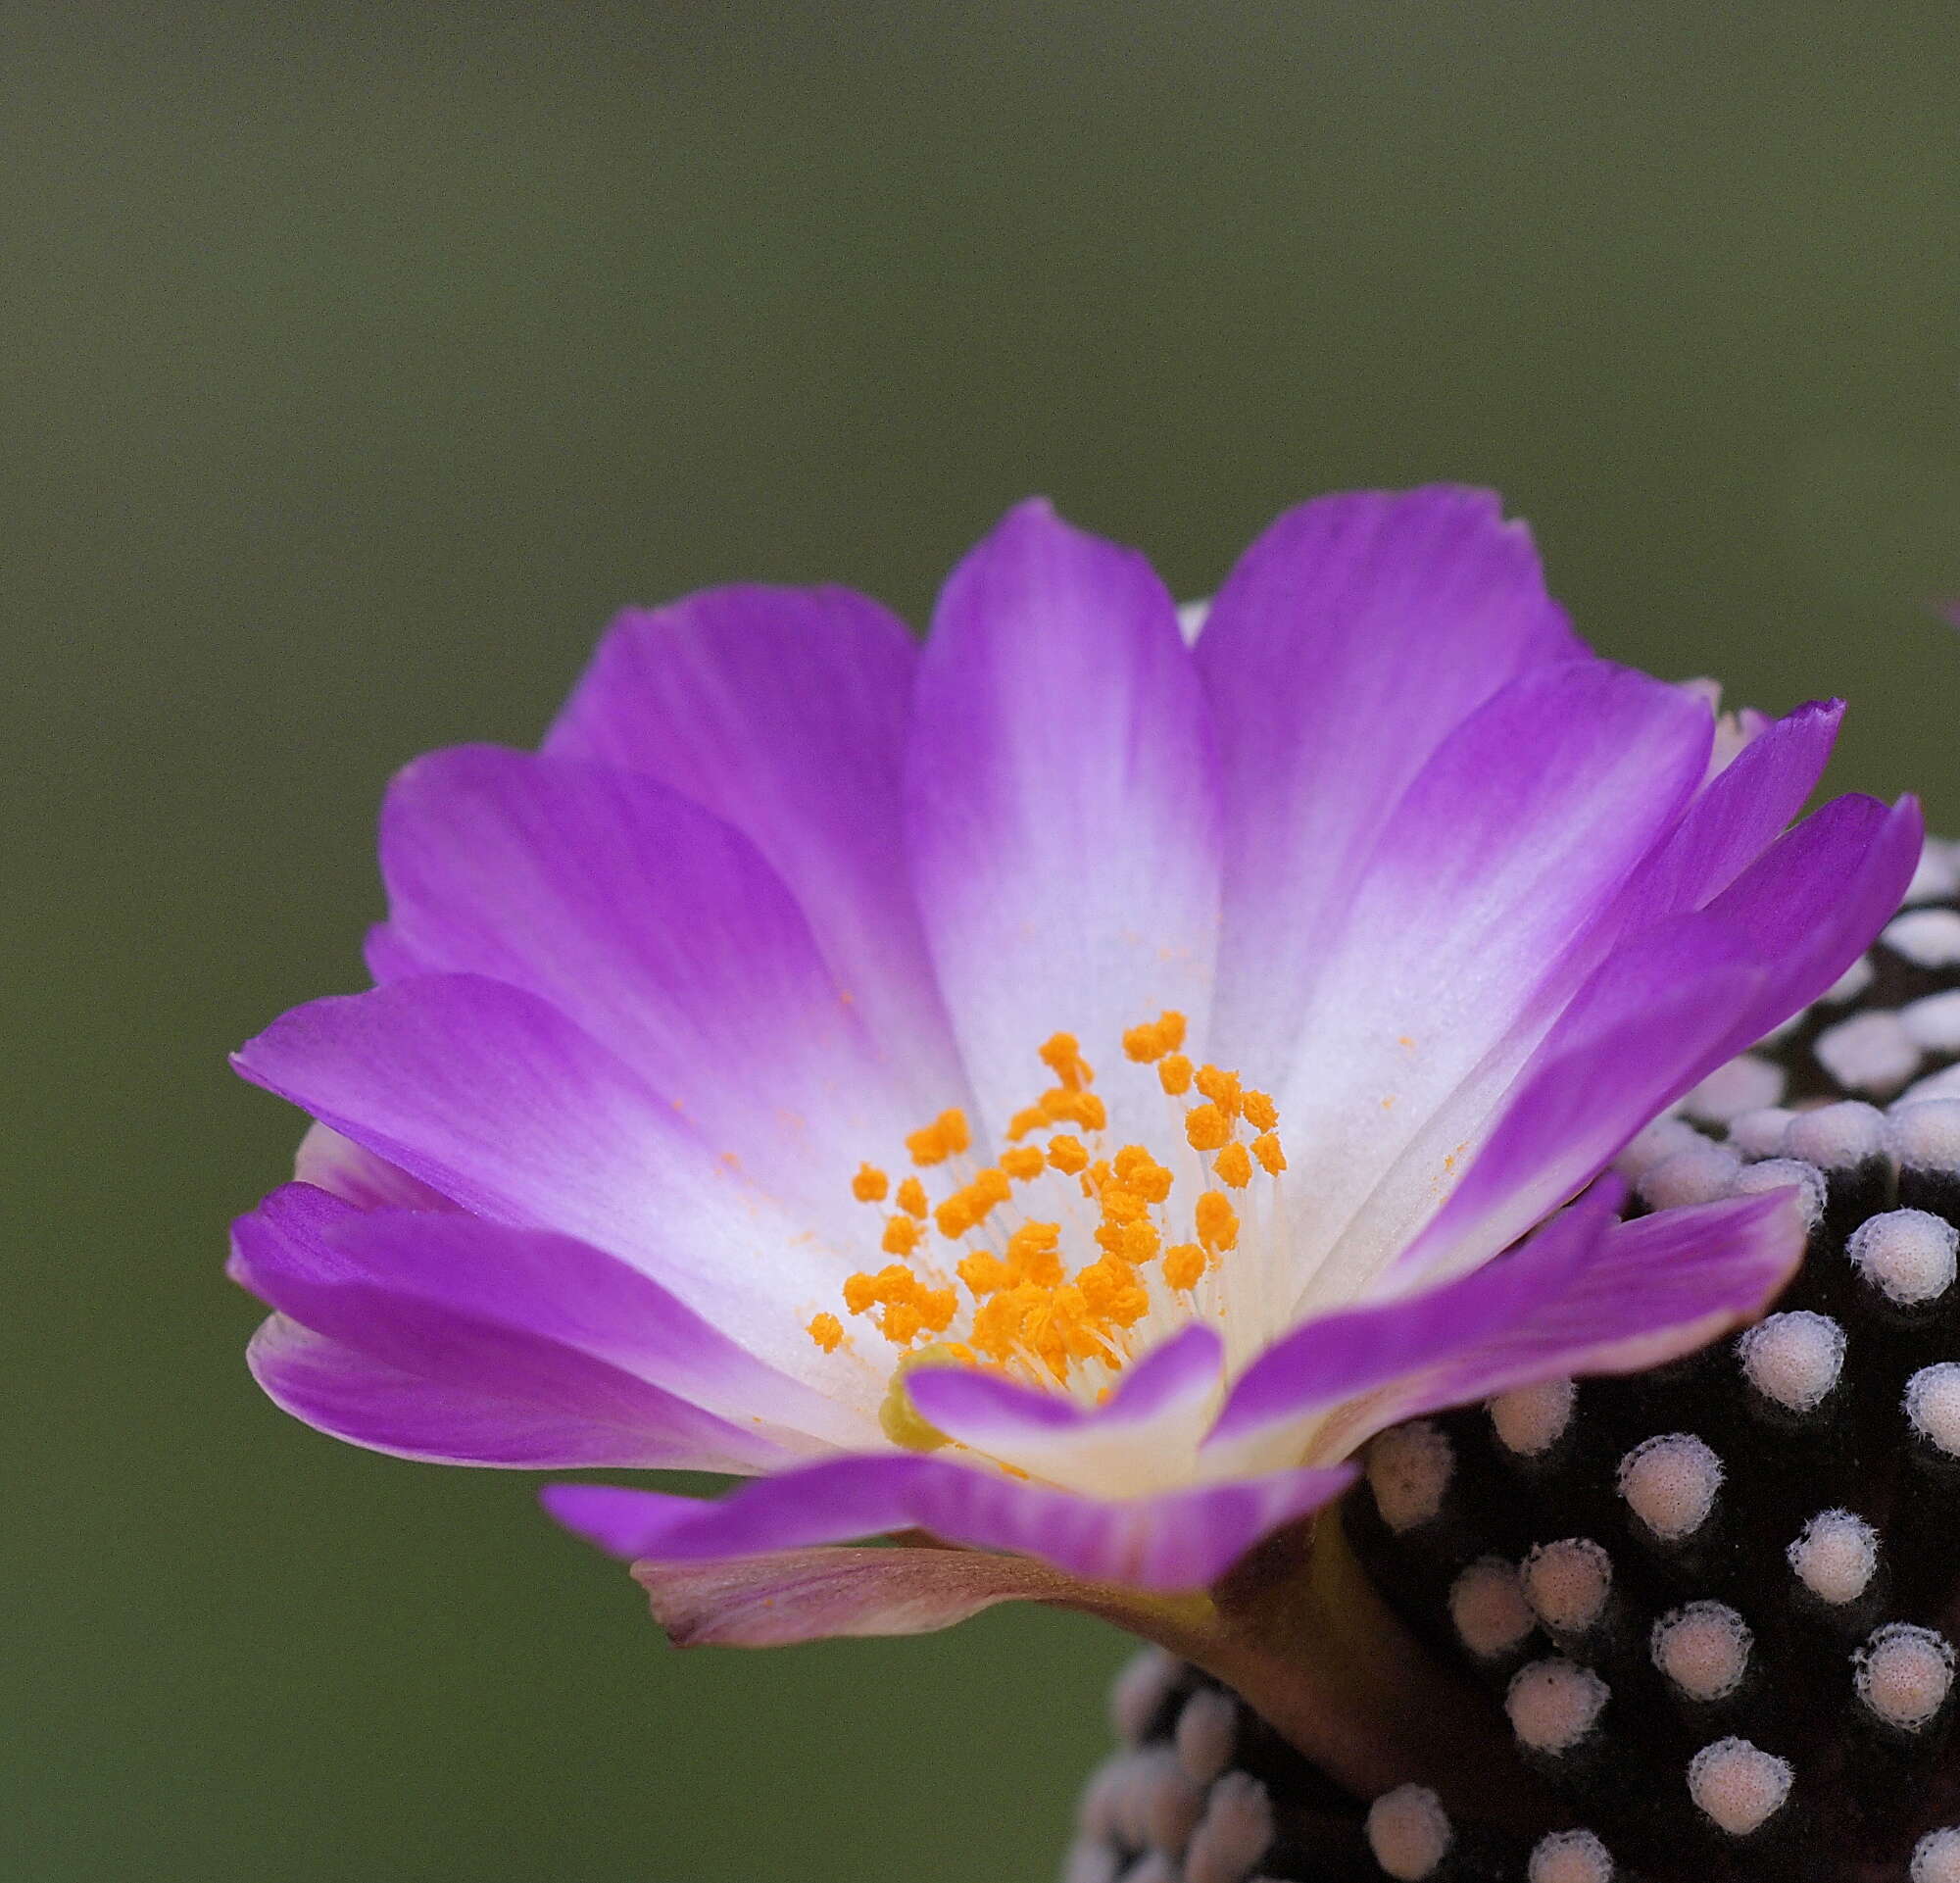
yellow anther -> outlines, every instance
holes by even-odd
[[[1204,1272],[1206,1262],[1204,1250],[1196,1244],[1180,1244],[1169,1249],[1164,1256],[1163,1270],[1167,1284],[1175,1290],[1186,1291],[1194,1287]]]
[[[900,1214],[889,1217],[881,1239],[881,1248],[886,1253],[899,1256],[909,1255],[917,1246],[923,1233],[918,1221],[908,1215]]]
[[[1238,1073],[1207,1065],[1200,1067],[1196,1074],[1195,1081],[1200,1093],[1218,1107],[1227,1118],[1236,1118],[1243,1105],[1243,1096]]]
[[[905,1143],[912,1162],[921,1166],[933,1165],[966,1150],[970,1142],[969,1128],[963,1112],[956,1107],[944,1112],[928,1125],[906,1136]]]
[[[1251,1176],[1251,1160],[1245,1146],[1236,1142],[1225,1145],[1214,1160],[1213,1169],[1220,1181],[1235,1189],[1246,1187]]]
[[[889,1192],[890,1180],[886,1172],[866,1163],[861,1164],[852,1180],[853,1195],[858,1202],[873,1203],[882,1201]]]
[[[844,1339],[844,1328],[838,1317],[828,1313],[818,1313],[808,1324],[808,1332],[816,1345],[826,1353],[835,1352]]]
[[[887,1307],[879,1319],[879,1327],[888,1340],[899,1346],[908,1345],[924,1328],[924,1317],[920,1308],[910,1303],[896,1303]]]
[[[991,1252],[981,1251],[962,1259],[956,1265],[957,1275],[977,1300],[1010,1285],[1012,1277],[1007,1267]]]
[[[1000,1166],[1009,1177],[1019,1181],[1029,1181],[1040,1175],[1045,1166],[1045,1157],[1039,1147],[1025,1146],[1010,1149],[1003,1153],[999,1161]]]
[[[1192,1062],[1181,1054],[1173,1053],[1162,1060],[1158,1065],[1159,1082],[1164,1092],[1172,1096],[1182,1096],[1190,1087],[1193,1076]]]
[[[941,1234],[949,1240],[959,1240],[973,1227],[973,1219],[963,1190],[946,1200],[934,1210],[933,1218]]]
[[[957,1312],[958,1302],[956,1292],[950,1287],[941,1289],[923,1291],[917,1305],[925,1330],[934,1333],[942,1333],[950,1326]]]
[[[891,1264],[883,1267],[872,1277],[875,1300],[889,1305],[907,1304],[915,1301],[921,1292],[921,1285],[916,1275],[908,1268],[899,1264]]]
[[[1133,1264],[1142,1264],[1153,1258],[1160,1245],[1160,1236],[1153,1224],[1146,1220],[1124,1224],[1120,1241],[1121,1252],[1125,1260]]]
[[[1048,1163],[1063,1174],[1076,1174],[1086,1169],[1089,1163],[1087,1152],[1080,1140],[1071,1135],[1059,1135],[1051,1140],[1048,1150]]]
[[[997,1167],[989,1165],[977,1171],[967,1190],[977,1203],[984,1203],[988,1208],[1008,1201],[1010,1194],[1009,1182],[1005,1173]]]
[[[1186,1137],[1192,1147],[1201,1152],[1217,1151],[1227,1143],[1231,1135],[1231,1122],[1215,1103],[1204,1103],[1193,1108],[1186,1116]]]
[[[1052,1070],[1064,1088],[1071,1091],[1081,1091],[1093,1080],[1093,1070],[1080,1055],[1079,1041],[1074,1035],[1064,1032],[1056,1032],[1039,1050],[1039,1057]]]
[[[1195,1219],[1200,1238],[1207,1250],[1219,1253],[1230,1251],[1236,1246],[1239,1229],[1239,1220],[1227,1198],[1219,1191],[1206,1191],[1200,1196],[1195,1212]]]
[[[1256,1131],[1270,1131],[1276,1127],[1278,1120],[1277,1107],[1270,1096],[1262,1092],[1249,1089],[1243,1093],[1243,1107],[1246,1117]]]
[[[875,1278],[868,1273],[858,1272],[848,1277],[843,1286],[843,1298],[848,1312],[855,1315],[864,1313],[877,1300]]]
[[[928,1215],[929,1207],[926,1192],[922,1183],[916,1176],[907,1176],[899,1184],[895,1200],[899,1208],[914,1217],[922,1220]]]
[[[1127,1057],[1140,1064],[1153,1063],[1182,1046],[1187,1021],[1182,1014],[1166,1011],[1156,1021],[1144,1023],[1126,1030],[1121,1041]]]
[[[1099,1132],[1105,1128],[1107,1123],[1106,1107],[1100,1097],[1092,1093],[1082,1093],[1079,1098],[1074,1120],[1091,1132]]]
[[[1147,1213],[1147,1206],[1142,1198],[1129,1190],[1110,1184],[1103,1189],[1101,1195],[1101,1204],[1105,1218],[1118,1223],[1129,1223],[1143,1219]]]
[[[1278,1176],[1288,1165],[1277,1133],[1269,1129],[1262,1132],[1252,1140],[1251,1151],[1267,1173]]]
[[[1010,1141],[1017,1141],[1047,1125],[1050,1121],[1046,1113],[1038,1104],[1024,1109],[1012,1115],[1007,1127],[1007,1135]]]

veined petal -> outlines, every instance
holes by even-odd
[[[698,1313],[775,1367],[864,1407],[875,1407],[890,1361],[874,1358],[882,1340],[868,1327],[854,1336],[856,1351],[823,1355],[802,1330],[810,1313],[831,1308],[852,1262],[818,1242],[703,1143],[678,1115],[589,1035],[533,994],[475,976],[420,977],[362,995],[323,1000],[288,1014],[238,1053],[239,1070],[474,1213],[514,1226],[556,1230],[607,1250],[656,1277]]]
[[[1613,1218],[1624,1188],[1608,1179],[1513,1252],[1442,1286],[1394,1301],[1321,1316],[1277,1343],[1239,1380],[1205,1447],[1214,1463],[1242,1470],[1281,1456],[1345,1456],[1390,1423],[1555,1377],[1643,1369],[1700,1346],[1759,1312],[1802,1259],[1803,1231],[1788,1191],[1660,1213],[1629,1224]]]
[[[1076,1034],[1093,1065],[1117,1060],[1122,1029],[1169,1008],[1188,1014],[1198,1043],[1208,1007],[1218,914],[1217,785],[1204,703],[1167,593],[1143,558],[1066,526],[1044,502],[1020,506],[956,570],[942,597],[922,663],[905,782],[912,867],[927,937],[983,1117],[996,1134],[1029,1097],[1031,1047],[1054,1030]],[[1133,1118],[1127,1098],[1111,1092],[1112,1129],[1121,1137],[1161,1121],[1154,1105]]]
[[[661,780],[745,834],[795,894],[827,963],[917,1107],[947,1104],[962,1078],[922,937],[903,852],[900,779],[918,648],[904,623],[877,602],[843,588],[738,585],[707,591],[656,611],[630,610],[618,618],[544,744],[549,757],[599,762]]]
[[[1468,1146],[1454,1145],[1397,1166],[1397,1161],[1473,1073],[1493,1101],[1531,1047],[1531,1025],[1546,1027],[1586,967],[1589,931],[1613,904],[1629,871],[1670,828],[1702,778],[1713,729],[1706,704],[1678,689],[1602,662],[1543,665],[1503,688],[1445,741],[1398,807],[1354,893],[1354,904],[1314,991],[1297,1064],[1280,1098],[1299,1220],[1294,1231],[1309,1307],[1351,1301],[1434,1211]]]
[[[1249,550],[1207,609],[1196,660],[1216,716],[1226,803],[1224,924],[1211,1053],[1262,1084],[1280,1079],[1336,921],[1401,796],[1451,730],[1520,671],[1586,654],[1545,590],[1528,529],[1505,520],[1490,492],[1442,486],[1397,493],[1360,493],[1323,498],[1284,514]]]
[[[860,1160],[882,1155],[919,1120],[903,1103],[904,1078],[875,1050],[788,890],[746,837],[662,783],[618,769],[477,746],[432,754],[396,778],[382,821],[382,853],[394,940],[433,972],[479,974],[532,991],[600,1040],[804,1221],[850,1236],[863,1221],[845,1181]]]
[[[527,1325],[525,1313],[465,1270],[460,1304],[416,1294],[412,1283],[377,1285],[365,1264],[342,1258],[334,1232],[378,1221],[322,1193],[296,1183],[277,1193],[234,1226],[232,1276],[316,1338],[301,1341],[275,1331],[263,1345],[261,1367],[286,1396],[329,1414],[341,1435],[382,1441],[383,1448],[465,1462],[537,1464],[583,1430],[585,1447],[561,1462],[601,1462],[742,1472],[781,1467],[798,1458],[758,1421],[730,1422],[650,1383],[605,1351],[606,1341],[564,1337],[577,1309]],[[466,1219],[453,1214],[406,1218],[432,1231],[468,1227]],[[426,1424],[415,1424],[412,1382],[418,1385]],[[490,1411],[500,1401],[511,1415],[500,1433]],[[448,1387],[460,1389],[463,1406],[446,1403]],[[368,1413],[359,1408],[364,1391],[375,1396]]]
[[[363,1210],[453,1210],[456,1206],[440,1193],[318,1121],[304,1135],[295,1158],[294,1179],[343,1199]]]
[[[1034,1557],[1076,1576],[1157,1590],[1199,1588],[1212,1582],[1259,1538],[1334,1499],[1353,1478],[1353,1469],[1298,1470],[1138,1500],[1102,1501],[1011,1480],[968,1466],[922,1457],[857,1458],[822,1462],[757,1482],[713,1503],[602,1486],[558,1484],[544,1492],[546,1507],[559,1521],[616,1556],[669,1562],[715,1560],[918,1528],[951,1543]]]
[[[638,1562],[632,1573],[648,1593],[655,1617],[676,1646],[770,1647],[842,1637],[889,1637],[938,1631],[1008,1600],[1082,1604],[1073,1581],[1029,1559],[987,1553],[919,1547],[869,1548],[822,1547],[700,1563]]]
[[[1435,1276],[1499,1249],[1592,1177],[1639,1128],[1711,1071],[1829,987],[1856,957],[1904,893],[1924,842],[1918,808],[1910,799],[1890,810],[1868,798],[1836,799],[1780,840],[1701,911],[1662,921],[1614,951],[1550,1030],[1502,1106],[1496,1127],[1446,1206],[1402,1256],[1396,1269],[1403,1277]]]
[[[466,1215],[352,1212],[300,1183],[274,1193],[235,1230],[234,1277],[292,1318],[385,1362],[462,1384],[502,1374],[518,1379],[563,1365],[577,1377],[594,1362],[727,1420],[772,1465],[876,1440],[875,1422],[758,1361],[647,1275],[616,1257],[565,1236],[500,1225]]]

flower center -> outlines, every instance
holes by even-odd
[[[1167,1012],[1122,1036],[1127,1061],[1153,1069],[1165,1107],[1164,1158],[1141,1142],[1107,1146],[1108,1114],[1074,1035],[1057,1032],[1038,1050],[1054,1082],[1008,1121],[1005,1147],[991,1163],[977,1161],[964,1113],[950,1109],[905,1140],[911,1170],[895,1184],[885,1169],[864,1164],[850,1181],[856,1199],[884,1215],[879,1245],[892,1262],[849,1276],[842,1305],[906,1352],[899,1372],[923,1361],[970,1365],[1096,1401],[1107,1396],[1117,1373],[1171,1326],[1224,1312],[1219,1267],[1246,1236],[1263,1241],[1278,1233],[1278,1179],[1286,1164],[1271,1097],[1244,1087],[1238,1074],[1184,1056],[1185,1016]],[[808,1323],[810,1339],[829,1352],[848,1340],[844,1317],[824,1312]]]

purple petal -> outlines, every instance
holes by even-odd
[[[1600,661],[1543,665],[1508,684],[1446,739],[1398,807],[1354,893],[1353,906],[1314,992],[1298,1063],[1279,1099],[1292,1189],[1311,1239],[1304,1251],[1329,1298],[1351,1295],[1386,1250],[1400,1247],[1434,1209],[1448,1166],[1472,1129],[1405,1164],[1392,1184],[1381,1181],[1446,1107],[1479,1095],[1488,1109],[1571,991],[1595,948],[1591,930],[1618,897],[1627,873],[1668,830],[1701,780],[1712,731],[1706,705],[1685,692]],[[1318,1259],[1346,1231],[1348,1242],[1323,1265]]]
[[[826,1547],[699,1564],[637,1563],[633,1574],[650,1595],[653,1613],[675,1646],[774,1647],[830,1638],[912,1635],[944,1629],[1005,1601],[1069,1601],[1073,1586],[1054,1571],[1026,1559],[960,1550]]]
[[[1252,1479],[1129,1501],[1105,1502],[1010,1480],[968,1466],[921,1457],[857,1458],[819,1463],[759,1481],[713,1503],[591,1485],[558,1485],[543,1493],[547,1508],[560,1522],[616,1556],[672,1562],[744,1556],[918,1528],[949,1542],[1038,1558],[1071,1574],[1142,1588],[1180,1589],[1207,1586],[1263,1536],[1335,1498],[1353,1479],[1351,1469],[1283,1471]]]
[[[832,1306],[851,1262],[828,1250],[751,1188],[609,1052],[544,1002],[521,990],[469,976],[431,976],[295,1009],[241,1050],[235,1062],[244,1076],[299,1104],[338,1131],[476,1214],[516,1226],[558,1230],[626,1259],[764,1360],[800,1377],[851,1381],[862,1368],[842,1354],[823,1361],[802,1328],[809,1313]],[[860,1346],[878,1339],[866,1329],[855,1337]]]
[[[1211,1053],[1260,1083],[1276,1083],[1293,1041],[1273,1016],[1302,1014],[1326,936],[1401,796],[1448,733],[1507,681],[1534,665],[1585,654],[1545,591],[1527,528],[1503,521],[1496,497],[1483,491],[1439,487],[1403,492],[1326,497],[1283,515],[1246,554],[1210,606],[1196,660],[1217,718],[1226,806],[1224,929]]]
[[[1622,946],[1603,964],[1545,1038],[1505,1103],[1497,1126],[1440,1214],[1400,1260],[1434,1269],[1459,1253],[1500,1247],[1591,1179],[1640,1127],[1711,1071],[1829,987],[1897,908],[1924,841],[1917,806],[1908,801],[1890,811],[1869,799],[1840,797],[1776,843],[1702,911],[1665,920]]]
[[[1343,1422],[1338,1437],[1344,1451],[1396,1420],[1553,1377],[1642,1369],[1699,1346],[1757,1313],[1790,1275],[1802,1253],[1803,1230],[1787,1192],[1661,1213],[1629,1225],[1611,1219],[1624,1190],[1607,1183],[1511,1253],[1427,1293],[1316,1318],[1271,1348],[1240,1378],[1209,1443],[1227,1445],[1264,1427],[1370,1395],[1362,1421]]]
[[[318,1193],[294,1184],[269,1198],[236,1231],[238,1280],[295,1320],[392,1364],[465,1382],[520,1379],[528,1368],[598,1362],[735,1422],[778,1463],[842,1445],[876,1443],[874,1423],[763,1364],[649,1277],[616,1258],[569,1237],[504,1226],[454,1213],[434,1216],[402,1213],[352,1214],[329,1210]]]
[[[314,1123],[303,1137],[295,1159],[295,1179],[367,1210],[446,1211],[456,1206],[436,1191],[322,1124]]]
[[[647,1382],[579,1323],[579,1282],[592,1289],[594,1262],[572,1277],[567,1311],[519,1297],[470,1264],[471,1250],[448,1247],[473,1225],[459,1215],[394,1217],[397,1264],[414,1252],[424,1267],[448,1255],[462,1264],[447,1300],[408,1291],[432,1277],[411,1273],[377,1282],[371,1264],[343,1255],[336,1236],[384,1242],[391,1218],[365,1214],[318,1190],[290,1184],[234,1226],[233,1277],[317,1338],[310,1341],[270,1336],[261,1353],[262,1376],[277,1401],[308,1417],[301,1404],[318,1409],[329,1429],[358,1442],[467,1462],[536,1464],[540,1444],[585,1442],[572,1461],[741,1472],[778,1467],[795,1458],[757,1420],[733,1424]],[[493,1415],[497,1401],[511,1413],[501,1436]]]
[[[1046,1082],[1034,1050],[1056,1029],[1075,1033],[1093,1064],[1119,1062],[1121,1030],[1169,1007],[1187,1013],[1199,1039],[1208,1002],[1218,911],[1215,777],[1203,701],[1167,594],[1143,558],[1068,527],[1042,502],[1018,507],[958,566],[943,593],[922,665],[906,781],[912,868],[931,950],[984,1119],[995,1132]],[[1103,1092],[1119,1136],[1161,1122],[1161,1100],[1149,1080],[1116,1080]]]
[[[537,993],[612,1052],[802,1217],[851,1234],[875,1228],[847,1187],[859,1161],[884,1158],[920,1119],[901,1104],[894,1071],[877,1054],[831,975],[792,896],[746,837],[661,783],[626,771],[478,746],[435,754],[406,768],[392,788],[382,822],[382,853],[395,941],[433,971],[479,974]]]
[[[544,745],[550,756],[597,762],[655,777],[744,833],[795,894],[834,975],[852,994],[872,1035],[911,1069],[919,1090],[941,1105],[962,1078],[926,953],[903,855],[900,778],[918,648],[902,622],[876,602],[843,589],[738,586],[708,591],[657,611],[629,611],[616,621]]]

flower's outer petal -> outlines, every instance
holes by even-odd
[[[1320,1317],[1274,1344],[1240,1379],[1206,1445],[1207,1454],[1241,1469],[1271,1456],[1298,1456],[1298,1447],[1273,1441],[1338,1405],[1347,1409],[1315,1433],[1314,1453],[1329,1445],[1344,1454],[1390,1423],[1549,1378],[1644,1369],[1700,1346],[1760,1311],[1801,1260],[1804,1233],[1788,1191],[1657,1214],[1631,1224],[1612,1219],[1625,1188],[1609,1178],[1512,1253],[1430,1291]]]
[[[1857,957],[1899,904],[1923,845],[1923,820],[1911,799],[1891,808],[1851,795],[1829,803],[1776,843],[1701,911],[1670,917],[1622,945],[1601,965],[1544,1040],[1503,1104],[1496,1127],[1441,1212],[1398,1261],[1398,1272],[1410,1279],[1436,1275],[1510,1241],[1589,1181],[1643,1124],[1714,1069],[1824,991]]]
[[[234,1060],[243,1075],[287,1099],[473,1213],[514,1226],[557,1230],[614,1254],[654,1276],[688,1306],[771,1365],[844,1398],[874,1407],[892,1363],[874,1329],[856,1329],[852,1349],[824,1356],[802,1330],[810,1313],[832,1309],[852,1262],[824,1247],[705,1146],[683,1119],[602,1046],[535,995],[491,980],[457,975],[420,977],[360,995],[325,999],[292,1011],[242,1049]]]
[[[1813,702],[1767,725],[1700,791],[1673,832],[1635,872],[1618,918],[1623,932],[1635,932],[1671,914],[1701,908],[1733,883],[1795,819],[1823,774],[1844,714],[1841,701]]]
[[[1541,1031],[1577,983],[1592,925],[1613,905],[1630,870],[1671,828],[1704,772],[1713,726],[1704,701],[1604,661],[1543,664],[1503,688],[1444,741],[1392,818],[1314,992],[1298,1064],[1279,1096],[1297,1230],[1315,1307],[1352,1300],[1432,1212],[1463,1155],[1459,1144],[1421,1161],[1396,1162],[1473,1074],[1496,1096],[1494,1054],[1508,1052],[1513,1072],[1531,1047],[1520,1023],[1537,1013]],[[1364,1204],[1370,1206],[1366,1234],[1341,1235]]]
[[[608,1351],[609,1343],[582,1323],[612,1290],[591,1287],[596,1262],[570,1279],[568,1304],[557,1311],[466,1266],[446,1301],[413,1270],[377,1283],[371,1264],[349,1259],[334,1245],[337,1231],[369,1232],[388,1223],[305,1185],[293,1184],[233,1225],[232,1276],[292,1321],[396,1375],[395,1390],[372,1377],[322,1379],[332,1357],[317,1346],[296,1357],[287,1342],[271,1358],[285,1362],[280,1384],[348,1409],[365,1386],[384,1386],[371,1428],[393,1448],[438,1458],[452,1439],[474,1447],[456,1462],[535,1464],[541,1419],[564,1435],[575,1425],[597,1432],[587,1463],[605,1457],[645,1466],[744,1472],[779,1467],[795,1459],[759,1421],[729,1422],[651,1383]],[[453,1214],[394,1218],[446,1244],[470,1221]],[[421,1382],[430,1422],[418,1431],[409,1427],[400,1379]],[[489,1401],[506,1401],[514,1415],[501,1453],[482,1410]],[[365,1429],[358,1417],[337,1419],[333,1429],[360,1440]],[[442,1391],[452,1386],[467,1401],[459,1419]],[[307,1381],[297,1378],[299,1361],[311,1370]]]
[[[349,1214],[304,1184],[293,1184],[270,1196],[236,1227],[235,1277],[291,1318],[391,1363],[463,1382],[514,1368],[503,1359],[506,1348],[515,1354],[514,1372],[554,1365],[561,1354],[622,1372],[734,1423],[743,1435],[763,1438],[775,1463],[821,1455],[834,1447],[875,1443],[876,1426],[838,1403],[763,1364],[635,1266],[571,1237],[500,1225],[454,1212],[436,1215],[399,1212]]]
[[[459,1384],[401,1369],[274,1313],[262,1324],[247,1349],[247,1363],[257,1382],[276,1406],[314,1428],[364,1448],[421,1462],[545,1469],[595,1467],[659,1468],[672,1463],[673,1448],[640,1422],[621,1424],[541,1403],[536,1397],[511,1398],[474,1380]]]
[[[437,752],[407,767],[391,787],[381,826],[393,937],[433,971],[479,974],[538,993],[615,1054],[803,1219],[845,1237],[876,1228],[847,1185],[859,1162],[883,1158],[920,1118],[908,1108],[818,952],[800,908],[755,847],[737,831],[659,781],[621,770],[485,746]]]
[[[619,617],[544,744],[548,755],[611,765],[658,779],[743,832],[794,893],[837,980],[852,994],[871,1033],[912,1083],[925,1116],[960,1085],[959,1069],[924,944],[903,854],[900,778],[918,648],[902,621],[876,602],[844,589],[733,586],[704,592],[656,611],[631,610]]]
[[[864,1548],[822,1547],[702,1563],[639,1562],[632,1572],[649,1595],[655,1618],[676,1646],[774,1647],[830,1638],[912,1635],[940,1630],[1006,1601],[1070,1602],[1076,1585],[1054,1570],[1025,1558],[926,1547]]]
[[[452,1211],[456,1206],[435,1190],[318,1121],[304,1135],[295,1158],[294,1179],[341,1198],[363,1210]]]
[[[1093,1065],[1120,1061],[1121,1030],[1170,1008],[1190,1016],[1194,1046],[1203,1038],[1218,917],[1216,776],[1205,708],[1170,597],[1142,557],[1062,524],[1045,502],[1021,504],[956,568],[942,596],[921,667],[906,777],[910,855],[928,940],[984,1120],[996,1135],[1044,1079],[1033,1050],[1053,1031],[1075,1033]],[[1151,1081],[1117,1079],[1102,1088],[1118,1138],[1162,1122],[1161,1100]]]
[[[906,1376],[912,1403],[928,1422],[961,1444],[1062,1487],[1102,1496],[1132,1497],[1190,1481],[1192,1461],[1220,1393],[1223,1342],[1210,1327],[1193,1323],[1123,1373],[1108,1402],[1097,1408],[1081,1408],[1065,1398],[964,1367],[923,1367]]]
[[[364,959],[374,984],[379,986],[432,971],[429,965],[415,956],[389,923],[384,921],[370,924],[364,942]]]
[[[1585,655],[1558,607],[1547,597],[1528,529],[1505,520],[1493,493],[1435,486],[1403,493],[1361,493],[1323,498],[1286,513],[1249,549],[1207,610],[1196,661],[1216,714],[1226,803],[1224,924],[1211,1053],[1260,1085],[1277,1083],[1294,1042],[1280,1016],[1302,1015],[1327,937],[1396,804],[1445,737],[1502,685],[1532,666]]]
[[[916,1529],[955,1544],[1030,1556],[1082,1578],[1159,1590],[1206,1587],[1261,1537],[1331,1501],[1353,1480],[1352,1468],[1297,1470],[1125,1502],[1093,1500],[933,1458],[910,1456],[840,1459],[759,1480],[714,1503],[580,1483],[547,1487],[543,1501],[558,1521],[616,1556],[672,1562],[722,1559]]]

